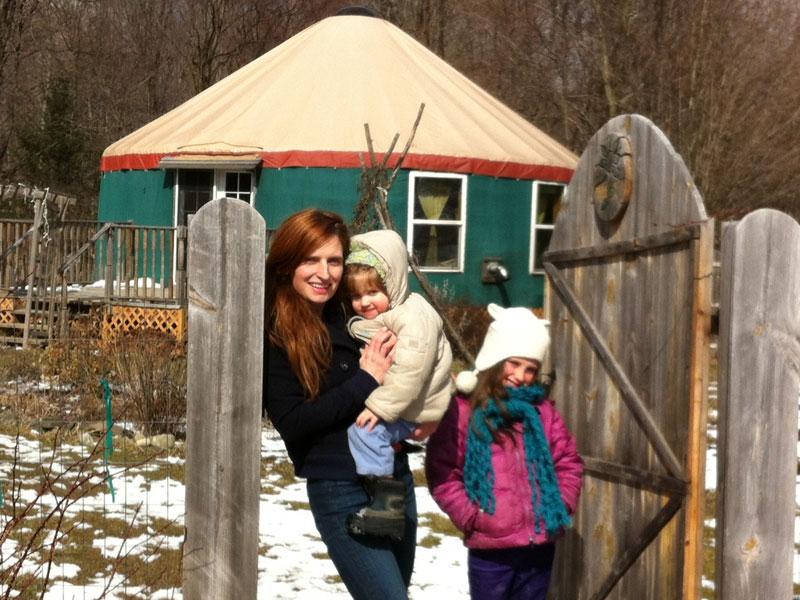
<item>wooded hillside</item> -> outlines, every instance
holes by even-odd
[[[800,182],[800,4],[792,0],[376,0],[364,3],[412,35],[549,134],[578,153],[607,119],[622,113],[642,113],[660,127],[686,161],[712,214],[722,217],[738,216],[756,207],[771,206],[800,217],[796,200]],[[348,4],[337,0],[0,0],[0,181],[33,183],[89,199],[82,210],[89,212],[99,184],[99,156],[107,145],[174,107],[311,24]]]

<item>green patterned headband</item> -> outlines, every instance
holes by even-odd
[[[365,265],[375,269],[382,281],[386,281],[386,269],[382,260],[372,251],[368,248],[354,243],[353,248],[347,257],[345,263],[348,264],[356,264]]]

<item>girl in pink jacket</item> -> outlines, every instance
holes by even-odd
[[[464,541],[469,550],[468,571],[471,598],[480,600],[507,599],[545,599],[550,580],[554,553],[554,541],[570,523],[570,516],[577,506],[583,469],[574,439],[543,387],[537,382],[539,369],[550,344],[547,322],[539,319],[529,309],[518,307],[506,309],[490,303],[488,309],[493,319],[476,360],[476,373],[461,373],[457,380],[458,393],[453,399],[441,423],[427,444],[426,471],[428,485],[435,500],[464,536]]]

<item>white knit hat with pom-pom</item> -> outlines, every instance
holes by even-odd
[[[530,309],[522,307],[504,308],[496,304],[488,304],[488,312],[494,319],[489,327],[482,346],[475,360],[476,371],[463,371],[456,377],[456,388],[467,395],[473,391],[477,382],[477,373],[485,370],[508,358],[519,357],[543,362],[550,346],[549,322],[535,316]]]
[[[477,382],[477,371],[462,371],[457,376],[455,382],[457,390],[465,394],[469,394],[475,389]]]

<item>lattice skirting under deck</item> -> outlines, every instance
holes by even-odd
[[[186,325],[187,321],[186,310],[182,308],[149,308],[125,306],[111,306],[111,314],[104,317],[102,330],[103,340],[110,341],[120,334],[133,331],[153,330],[173,335],[178,340],[183,342],[186,338]]]
[[[25,300],[16,298],[2,298],[0,301],[0,325],[13,323],[21,321],[14,313],[14,311],[25,307]]]

